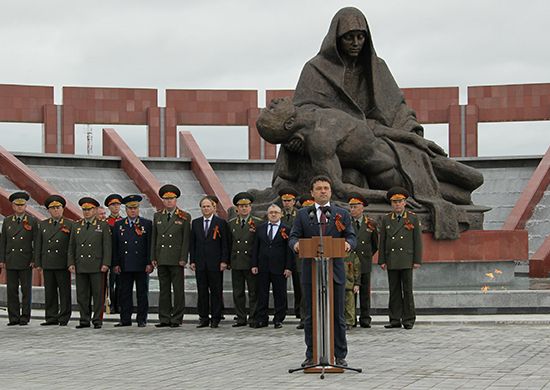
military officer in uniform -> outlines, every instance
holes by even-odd
[[[138,327],[145,327],[148,313],[148,278],[153,269],[151,261],[151,247],[152,221],[139,216],[139,206],[142,199],[141,195],[129,195],[122,200],[126,210],[127,217],[115,223],[113,231],[113,271],[119,275],[120,303],[121,310],[119,323],[115,327],[131,326],[131,318],[133,306],[133,287],[135,281],[137,301],[137,321]]]
[[[177,200],[182,193],[175,185],[167,184],[160,188],[158,193],[163,202],[164,208],[154,214],[151,242],[152,253],[151,257],[153,266],[157,267],[159,283],[159,323],[155,327],[171,327],[176,328],[182,325],[185,306],[184,283],[184,269],[187,263],[189,251],[190,229],[191,216],[177,207]]]
[[[298,209],[296,207],[296,198],[298,194],[293,188],[282,188],[278,194],[280,198],[282,206],[282,222],[288,226],[292,227],[297,214]],[[299,270],[301,266],[301,260],[297,255],[295,261],[296,266],[294,271],[292,273],[292,283],[294,295],[294,313],[296,318],[300,319],[299,329],[303,329],[303,323],[302,318],[305,318],[303,307],[301,304],[302,299],[301,282]]]
[[[251,260],[254,238],[257,226],[262,223],[261,219],[251,215],[252,205],[254,198],[249,192],[240,192],[234,196],[233,201],[237,215],[229,221],[229,228],[231,235],[231,273],[234,305],[237,317],[233,327],[247,326],[246,296],[245,289],[245,283],[248,290],[249,311],[248,316],[248,324],[254,327],[254,317],[257,301],[257,276],[251,273]]]
[[[112,230],[116,222],[122,220],[123,218],[120,212],[122,199],[121,195],[115,193],[109,195],[104,201],[104,205],[109,209],[110,215],[105,220]],[[111,269],[108,274],[109,286],[109,300],[110,298],[109,307],[110,313],[116,313],[120,312],[120,299],[119,276]]]
[[[111,264],[112,252],[111,231],[109,226],[106,222],[98,220],[96,215],[99,202],[91,197],[83,197],[78,201],[82,209],[84,218],[74,224],[70,237],[68,256],[69,271],[76,274],[76,285],[77,301],[80,313],[80,321],[76,328],[78,329],[90,327],[90,320],[96,329],[102,328],[104,298],[106,283],[106,276]],[[90,302],[92,302],[93,316],[90,310]]]
[[[7,282],[8,326],[19,325],[27,325],[30,320],[31,312],[32,277],[32,268],[34,267],[36,254],[34,248],[38,234],[38,225],[35,218],[26,213],[26,205],[30,195],[24,192],[15,192],[9,197],[14,213],[4,219],[0,241],[0,268],[5,268],[7,272]],[[19,287],[21,287],[22,295],[21,305],[19,298]]]
[[[44,204],[50,214],[50,218],[45,219],[39,223],[39,231],[36,249],[36,267],[43,270],[45,299],[45,322],[41,323],[42,326],[55,325],[66,326],[71,316],[71,274],[68,270],[68,253],[70,237],[74,222],[63,215],[66,200],[60,195],[52,195],[46,199]]]
[[[361,266],[360,267],[361,271],[359,292],[360,314],[359,325],[364,328],[371,328],[371,322],[370,310],[371,300],[371,282],[372,258],[378,249],[378,231],[376,223],[364,212],[365,208],[368,204],[367,200],[359,194],[355,193],[349,195],[348,202],[350,206],[350,214],[352,218],[352,225],[355,231],[357,239],[357,245],[354,251],[359,258]]]
[[[393,187],[387,193],[387,199],[391,204],[392,212],[382,217],[380,232],[380,249],[378,263],[383,270],[387,270],[389,287],[389,324],[385,325],[386,328],[401,328],[401,324],[406,329],[412,329],[416,318],[413,293],[413,269],[420,268],[422,260],[422,246],[421,225],[419,219],[413,212],[405,210],[406,200],[409,196],[408,190],[400,187]]]

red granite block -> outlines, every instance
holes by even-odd
[[[536,205],[538,204],[544,193],[550,184],[550,146],[545,154],[523,191],[503,225],[503,230],[508,230],[523,229],[527,221],[531,216]]]

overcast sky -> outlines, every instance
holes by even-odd
[[[294,89],[303,64],[317,53],[334,13],[344,6],[354,5],[365,13],[370,26],[377,54],[385,59],[400,87],[460,86],[461,103],[466,103],[466,86],[550,82],[550,53],[548,41],[550,34],[550,4],[547,0],[511,1],[500,0],[420,1],[383,0],[359,1],[242,0],[160,1],[125,0],[84,2],[63,0],[1,1],[0,48],[0,84],[54,85],[56,103],[61,104],[61,86],[142,87],[159,89],[159,105],[164,105],[163,90],[175,88],[258,89],[262,106],[264,89]],[[519,154],[543,154],[550,143],[550,122],[535,123],[485,124],[480,125],[480,155]],[[191,129],[209,158],[246,158],[247,138],[245,128],[218,129]],[[11,150],[39,151],[41,147],[40,126],[20,126],[1,124],[0,143]],[[116,127],[139,155],[145,154],[146,129],[142,127]],[[447,147],[446,126],[427,126],[427,136]],[[85,127],[77,128],[77,152],[85,153]],[[100,127],[94,125],[94,154],[100,153]],[[23,137],[11,137],[15,128],[22,130]]]

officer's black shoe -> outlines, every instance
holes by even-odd
[[[212,328],[217,328],[219,327],[219,323],[217,322],[212,322],[210,326]]]
[[[398,323],[394,324],[390,323],[391,324],[387,324],[383,326],[387,329],[396,328],[401,328],[401,324],[396,324]]]
[[[179,323],[171,323],[170,326],[172,328],[177,328],[181,326],[181,324]]]
[[[52,322],[45,321],[47,322],[40,323],[41,326],[48,326],[56,325],[60,324],[56,321]]]
[[[360,325],[361,328],[371,328],[371,325],[368,323],[361,322]]]
[[[209,326],[209,322],[201,322],[195,327],[198,328],[204,328]]]
[[[170,324],[168,323],[158,323],[160,324],[155,324],[155,327],[160,328],[166,327],[170,327]]]
[[[94,329],[101,329],[102,327],[102,325],[100,324],[94,324]]]
[[[305,327],[303,322],[301,322],[297,325],[296,329],[304,329],[304,327]]]
[[[256,322],[253,327],[257,329],[265,327],[266,327],[269,325],[265,322]]]
[[[61,322],[60,321],[59,326],[66,326],[69,324],[66,322]]]
[[[403,327],[408,330],[412,329],[413,327],[413,325],[411,324],[403,324]]]
[[[274,328],[277,329],[282,328],[282,323],[280,322],[275,322],[274,324]]]
[[[348,365],[347,361],[343,358],[336,358],[336,365],[339,366],[347,367]]]
[[[131,323],[118,323],[113,326],[115,327],[124,327],[131,326]]]
[[[306,367],[315,365],[314,364],[314,362],[312,358],[307,358],[301,363],[301,367]]]
[[[28,325],[28,322],[24,322],[22,320],[19,324],[20,326],[24,326]]]
[[[138,322],[138,327],[146,327],[146,323],[144,322]]]
[[[84,323],[82,323],[78,325],[74,328],[78,329],[89,328],[90,326],[89,322],[88,324]]]
[[[21,324],[18,322],[13,321],[15,322],[9,322],[5,325],[9,326],[13,326]]]
[[[232,324],[232,327],[242,327],[247,326],[247,323],[245,322],[234,322],[236,323]]]

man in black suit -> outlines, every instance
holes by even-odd
[[[139,216],[139,206],[142,199],[141,195],[129,195],[121,201],[125,205],[127,217],[115,223],[113,230],[113,269],[115,274],[119,275],[120,321],[115,327],[131,326],[131,318],[133,307],[133,287],[135,281],[137,302],[137,314],[136,319],[139,327],[145,327],[148,313],[148,293],[149,275],[153,269],[151,258],[151,245],[152,221]]]
[[[305,207],[299,210],[290,235],[289,246],[299,255],[299,239],[319,236],[319,230],[323,229],[323,235],[339,238],[346,238],[345,249],[349,253],[356,245],[356,236],[352,226],[349,213],[345,209],[330,204],[332,192],[331,187],[331,180],[325,176],[317,176],[312,179],[310,189],[315,202],[313,206]],[[348,366],[345,358],[347,354],[346,327],[344,315],[345,277],[345,271],[343,259],[333,259],[334,315],[334,340],[336,365]],[[302,282],[305,299],[306,317],[304,322],[305,328],[306,358],[302,364],[303,367],[315,364],[313,359],[312,320],[312,282],[311,259],[305,259],[302,264]]]
[[[256,230],[251,262],[252,266],[251,270],[253,275],[258,275],[258,301],[255,316],[255,328],[267,327],[268,319],[269,288],[272,284],[275,311],[273,320],[275,328],[281,328],[286,315],[287,303],[286,279],[292,276],[292,270],[294,266],[294,255],[288,244],[290,227],[281,222],[282,211],[280,207],[273,204],[267,210],[268,221],[260,225]]]
[[[199,204],[203,216],[192,220],[190,247],[190,268],[195,271],[198,294],[198,307],[199,321],[198,329],[209,325],[213,328],[217,328],[222,316],[222,290],[223,286],[222,279],[223,271],[229,266],[229,234],[226,221],[220,218],[214,214],[216,206],[212,199],[207,196],[202,198]]]

